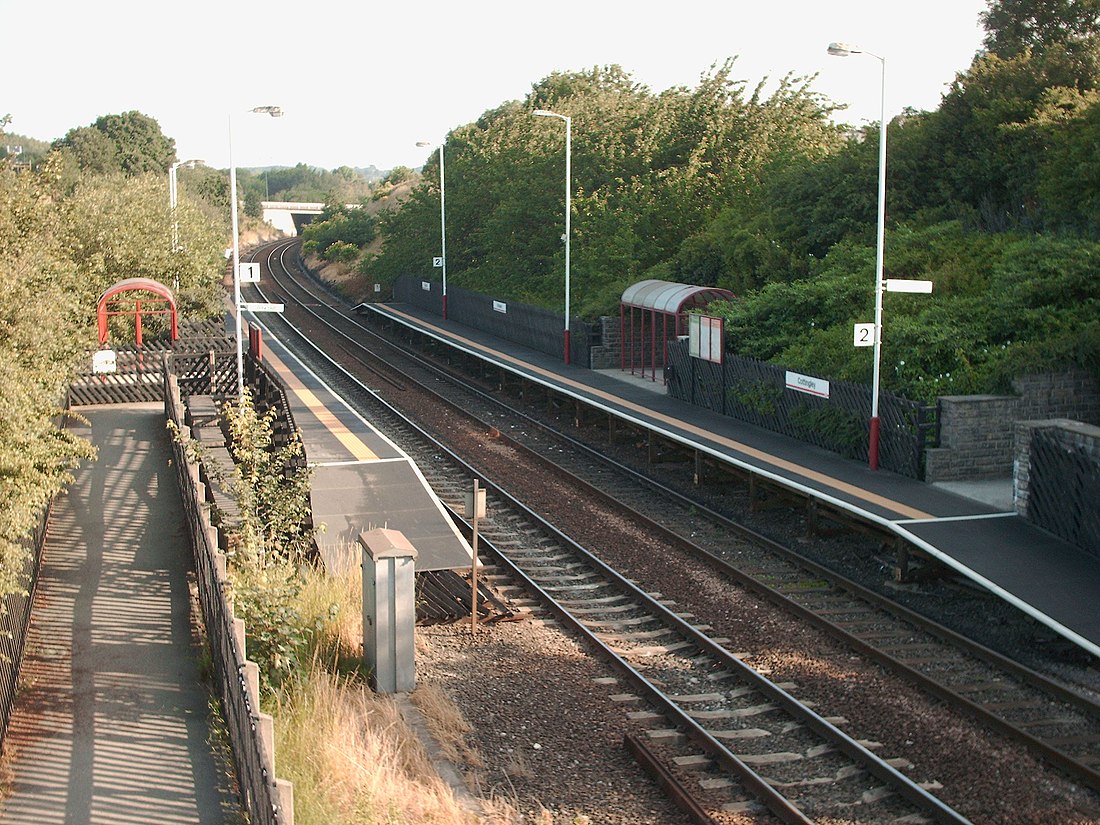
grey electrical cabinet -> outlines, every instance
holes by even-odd
[[[363,614],[364,654],[372,673],[372,687],[379,693],[410,692],[415,686],[415,562],[418,553],[401,531],[380,528],[360,533],[358,541],[362,548],[363,568]]]

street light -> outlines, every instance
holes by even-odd
[[[882,325],[885,208],[886,192],[886,135],[887,125],[885,107],[885,58],[847,44],[835,42],[828,46],[828,54],[845,58],[852,54],[866,54],[879,60],[881,67],[879,167],[878,186],[877,244],[876,259],[874,337],[874,356],[872,398],[872,410],[870,423],[869,464],[871,470],[878,470],[880,428],[878,412],[879,408]]]
[[[446,250],[445,198],[445,171],[444,150],[446,138],[439,145],[440,177],[441,203],[440,217],[441,221],[441,248],[440,265],[442,269],[442,316],[445,321],[448,316],[447,287]],[[421,141],[416,144],[419,148],[432,145],[425,141]]]
[[[571,359],[570,336],[570,242],[571,210],[571,117],[545,110],[535,110],[532,115],[558,118],[564,121],[566,126],[565,201],[565,231],[563,237],[565,248],[565,307],[564,330],[564,363],[568,365]]]
[[[236,168],[233,159],[232,136],[233,115],[229,114],[229,141],[232,231],[233,255],[233,270],[235,323],[237,359],[238,396],[239,404],[243,406],[244,394],[243,341],[241,315],[240,261],[239,242]],[[249,110],[253,113],[267,114],[273,117],[280,117],[284,114],[279,106],[260,106]]]
[[[178,252],[179,246],[178,222],[176,218],[176,210],[178,198],[177,177],[177,169],[181,167],[193,168],[205,162],[199,159],[191,159],[191,160],[176,162],[170,165],[169,172],[169,197],[171,214],[173,222],[172,237],[172,253]]]

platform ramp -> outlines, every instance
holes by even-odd
[[[417,550],[417,572],[470,567],[473,551],[411,458],[355,410],[276,337],[266,331],[264,360],[283,380],[295,422],[301,433],[307,459],[313,470],[311,500],[314,524],[320,529],[315,540],[327,567],[335,573],[360,564],[357,537],[361,532],[380,527],[401,531]]]

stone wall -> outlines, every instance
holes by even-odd
[[[1012,382],[1017,396],[947,396],[939,398],[939,447],[926,451],[925,478],[928,482],[1009,478],[1013,473],[1015,423],[1019,421],[1064,418],[1092,424],[1100,424],[1100,385],[1092,374],[1080,369],[1064,373],[1025,376]]]
[[[621,326],[619,318],[610,316],[601,316],[597,327],[600,333],[600,344],[592,347],[590,351],[591,368],[595,370],[620,368],[621,364],[622,347],[621,342]]]
[[[1095,545],[1100,526],[1095,505],[1096,485],[1100,475],[1100,427],[1064,419],[1017,421],[1014,431],[1014,506],[1017,513],[1044,528],[1077,544],[1095,555],[1100,555],[1100,546]],[[1064,466],[1057,462],[1032,462],[1032,451],[1035,432],[1040,429],[1047,430],[1058,445],[1068,453],[1076,453],[1083,461],[1085,472],[1080,471],[1081,461],[1067,463],[1064,467],[1078,467],[1067,477],[1052,476],[1044,471],[1044,466]],[[1046,500],[1046,507],[1032,508],[1031,502],[1036,497]],[[1062,515],[1037,511],[1066,509]]]

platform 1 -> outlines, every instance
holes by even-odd
[[[356,542],[360,532],[379,527],[400,530],[417,550],[416,571],[469,568],[473,552],[412,460],[405,453],[357,412],[275,336],[265,329],[263,360],[277,373],[284,384],[296,425],[301,433],[308,463],[312,469],[311,502],[318,548],[330,571],[359,565],[361,550]]]
[[[606,372],[562,363],[559,359],[503,340],[405,304],[362,304],[356,309],[386,317],[568,396],[572,396],[684,444],[885,528],[1096,656],[1100,654],[1100,561],[1073,545],[1045,532],[1005,507],[882,470],[872,471],[862,463],[673,398],[636,376],[614,377]]]

